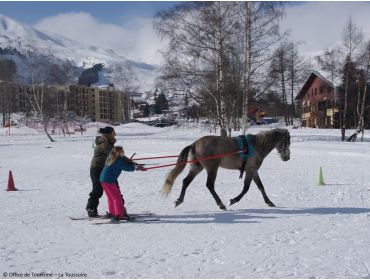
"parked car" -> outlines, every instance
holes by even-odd
[[[261,119],[261,120],[255,122],[256,125],[264,125],[268,124],[267,121]]]
[[[263,119],[262,117],[260,121],[264,122],[264,124],[269,124],[276,123],[277,121],[277,120],[271,117],[264,117]]]
[[[154,123],[154,127],[163,127],[172,126],[170,125],[172,124],[163,122],[159,122],[155,124]]]

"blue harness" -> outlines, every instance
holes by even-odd
[[[239,151],[245,151],[239,153],[240,158],[242,158],[243,159],[242,164],[239,170],[240,170],[240,180],[243,176],[243,175],[248,158],[253,157],[254,155],[254,148],[252,144],[251,143],[251,134],[246,134],[248,135],[240,135],[236,137],[234,137],[237,143]]]
[[[239,154],[240,158],[246,159],[254,156],[254,148],[252,144],[251,143],[250,139],[252,135],[250,134],[246,134],[248,135],[241,135],[234,137],[238,145],[239,151],[241,151],[246,150],[246,151]]]

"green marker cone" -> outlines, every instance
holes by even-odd
[[[324,184],[323,176],[322,167],[320,167],[319,176],[318,175],[317,185],[320,186],[324,185],[325,183]]]

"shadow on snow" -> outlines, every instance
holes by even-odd
[[[161,219],[155,223],[174,224],[178,223],[185,224],[199,224],[226,223],[234,224],[245,223],[256,223],[260,222],[264,219],[272,219],[283,218],[289,216],[291,217],[298,216],[334,215],[346,215],[370,213],[370,208],[365,208],[345,207],[341,208],[335,207],[319,207],[315,208],[297,208],[293,209],[283,208],[255,209],[235,210],[236,211],[231,210],[223,212],[201,213],[188,213],[173,215],[155,215]]]

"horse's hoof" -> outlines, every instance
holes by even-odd
[[[175,208],[181,204],[182,202],[181,203],[178,199],[176,202],[175,200],[173,207]]]
[[[230,199],[230,203],[229,206],[230,206],[236,203],[237,201],[234,199]]]
[[[269,205],[267,206],[272,207],[277,207],[271,202],[267,204]]]
[[[222,210],[226,210],[226,208],[224,204],[222,202],[219,206],[220,209]]]

